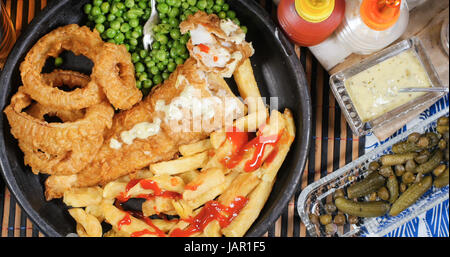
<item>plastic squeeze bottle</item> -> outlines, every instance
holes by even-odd
[[[278,7],[278,19],[281,26],[290,39],[296,43],[303,46],[312,46],[320,43],[330,36],[343,20],[345,11],[345,0],[281,0],[281,1]]]
[[[346,7],[345,16],[339,27],[335,30],[333,34],[320,44],[309,48],[326,70],[330,70],[335,66],[345,60],[346,57],[353,53],[364,55],[372,54],[388,46],[402,35],[405,31],[407,27],[409,19],[409,10],[405,0],[346,0]]]

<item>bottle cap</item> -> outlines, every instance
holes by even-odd
[[[335,5],[335,0],[295,0],[295,7],[298,14],[305,20],[312,23],[318,23],[323,21],[330,17],[333,12]]]
[[[361,18],[366,25],[370,28],[378,31],[382,31],[387,29],[393,26],[397,21],[400,15],[401,0],[363,0],[360,8],[360,12]]]

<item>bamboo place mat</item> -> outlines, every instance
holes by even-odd
[[[360,156],[364,153],[365,137],[355,139],[329,87],[329,75],[306,48],[295,46],[296,53],[304,68],[309,86],[312,102],[312,139],[309,155],[299,188],[276,222],[265,235],[269,237],[304,237],[308,234],[297,212],[297,200],[303,188],[329,174]],[[0,220],[1,237],[36,237],[44,236],[21,209],[14,198],[6,187],[4,181],[0,178]],[[18,33],[46,6],[47,0],[2,0],[5,4]],[[276,7],[271,0],[248,0],[260,3],[276,22]]]

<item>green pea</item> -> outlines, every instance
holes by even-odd
[[[144,1],[139,1],[138,4],[139,7],[143,9],[146,9],[147,7],[147,3]]]
[[[207,5],[207,1],[205,0],[200,0],[197,2],[197,6],[196,4],[197,8],[200,8],[198,9],[202,10],[206,9]]]
[[[130,19],[129,24],[132,28],[133,26],[133,28],[138,26],[139,24],[139,20],[137,19]]]
[[[190,12],[195,13],[199,11],[199,8],[195,6],[191,6],[189,9]]]
[[[116,18],[116,16],[114,14],[110,13],[109,15],[108,13],[107,20],[107,21],[111,22],[115,20]]]
[[[156,66],[154,66],[150,68],[150,73],[154,75],[160,74],[159,73],[159,68]]]
[[[101,5],[103,1],[101,0],[94,0],[93,3],[94,6],[100,6]]]
[[[222,6],[218,5],[214,5],[212,8],[212,10],[216,13],[217,13],[221,12],[222,8]]]
[[[232,20],[236,25],[240,26],[240,21],[236,18],[232,19]]]
[[[248,32],[248,28],[245,26],[241,26],[242,31],[246,34]]]
[[[110,4],[107,2],[103,2],[100,6],[100,8],[103,14],[104,13],[108,13],[110,8]]]
[[[142,58],[146,58],[147,56],[148,51],[147,53],[147,51],[142,49],[142,50],[139,51],[139,56]]]
[[[95,28],[100,34],[104,32],[105,28],[106,27],[102,24],[96,24]]]
[[[157,53],[156,58],[160,61],[164,61],[166,58],[166,52],[162,50],[159,50]]]
[[[121,23],[117,20],[113,21],[110,23],[110,28],[114,30],[120,30],[121,26]]]
[[[108,28],[106,31],[106,36],[111,39],[114,38],[114,37],[117,33],[117,31],[112,28]]]
[[[162,62],[159,62],[156,66],[159,70],[159,71],[163,71],[167,68],[166,67]]]
[[[166,3],[170,6],[174,6],[175,4],[175,0],[166,0]]]
[[[101,10],[100,7],[96,6],[93,6],[91,10],[90,14],[95,17],[96,16],[100,15],[101,14]]]
[[[237,18],[236,17],[236,13],[234,11],[230,10],[228,11],[227,12],[227,17],[231,19]]]
[[[106,21],[106,17],[103,15],[98,15],[96,19],[95,18],[95,23],[100,24],[104,23]]]
[[[147,68],[151,68],[155,66],[157,64],[153,61],[147,61],[149,62],[145,62],[147,63],[145,64]]]
[[[120,10],[118,9],[116,4],[113,4],[110,8],[110,13],[116,15],[118,14],[116,13]]]
[[[169,7],[168,5],[164,3],[161,3],[157,5],[157,7],[158,11],[162,14],[165,14],[169,12]],[[164,18],[162,17],[161,16],[160,14],[160,17],[161,18]]]
[[[168,41],[168,37],[166,35],[162,34],[157,34],[156,36],[156,40],[162,44],[162,45],[167,44]]]
[[[189,58],[189,54],[190,53],[186,52],[180,55],[183,59],[187,60],[185,59]]]
[[[172,62],[169,62],[169,65],[168,63],[167,68],[169,72],[173,72],[176,68],[177,64],[176,66],[176,63]]]
[[[138,53],[133,53],[131,56],[132,62],[135,63],[139,62],[140,61],[140,57]]]
[[[181,44],[186,45],[186,44],[189,40],[189,35],[187,34],[183,34],[185,35],[181,36],[180,41]]]
[[[132,8],[135,4],[134,0],[125,0],[125,6],[129,8]]]
[[[143,81],[143,87],[146,88],[150,88],[154,85],[153,84],[152,80],[147,80],[149,79]]]
[[[161,44],[160,43],[156,41],[156,43],[155,41],[152,45],[152,49],[154,49],[158,50],[159,49]]]
[[[192,6],[195,6],[197,4],[197,0],[187,0],[187,3]]]
[[[119,32],[118,32],[114,38],[114,39],[116,43],[117,44],[121,44],[123,43],[125,39],[125,35],[123,33]]]
[[[224,11],[228,11],[229,9],[229,5],[225,3],[222,5],[222,10]]]
[[[138,40],[135,38],[131,38],[129,39],[130,47],[133,46],[137,46],[138,44]]]
[[[92,9],[92,5],[91,4],[88,4],[84,5],[83,9],[85,14],[90,14]]]
[[[58,58],[55,58],[54,63],[55,67],[56,65],[57,67],[62,65],[63,63],[63,58],[61,57],[56,57]]]
[[[185,14],[181,14],[180,16],[180,20],[183,21],[184,21],[188,18],[187,17]]]
[[[184,63],[184,59],[180,57],[178,57],[175,59],[175,63],[178,65],[180,65]]]
[[[227,15],[225,11],[221,11],[218,13],[218,17],[221,19],[225,19]]]
[[[127,7],[121,2],[117,2],[117,4],[116,5],[119,10],[123,10]]]
[[[153,78],[153,82],[156,86],[157,85],[161,83],[163,79],[161,75],[158,74],[154,76]]]
[[[130,25],[126,23],[123,23],[120,27],[120,31],[124,33],[128,32],[130,29]]]
[[[167,80],[169,78],[170,74],[167,72],[163,72],[162,74],[162,78],[165,80]]]
[[[137,39],[138,37],[139,39],[139,35],[140,36],[138,32],[134,31],[132,31],[131,34],[131,38]]]
[[[183,2],[181,5],[182,9],[185,10],[183,9],[188,9],[189,8],[189,4],[187,2]]]
[[[181,35],[181,33],[179,29],[174,29],[170,31],[170,36],[175,40],[179,39]]]
[[[179,8],[175,7],[174,7],[169,11],[168,16],[171,17],[175,17],[179,15],[180,13],[180,12]]]
[[[224,0],[216,0],[216,4],[221,6],[226,2]]]
[[[213,9],[212,8],[214,5],[214,0],[207,0],[207,7],[205,8],[209,9]]]
[[[135,68],[136,72],[143,72],[145,71],[145,67],[142,63],[138,62],[135,64]]]
[[[179,23],[178,19],[174,17],[170,17],[169,20],[168,24],[173,27],[178,27],[179,25]]]
[[[136,81],[136,86],[139,90],[140,89],[142,88],[142,82],[140,81]]]

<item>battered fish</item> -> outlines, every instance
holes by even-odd
[[[179,66],[163,84],[155,87],[147,97],[131,109],[117,114],[113,119],[113,127],[105,133],[103,145],[92,163],[84,170],[76,174],[67,176],[50,176],[46,181],[46,200],[62,197],[64,191],[74,187],[87,187],[97,185],[103,185],[120,177],[137,171],[146,167],[153,163],[170,160],[177,157],[179,146],[196,142],[208,137],[210,133],[232,123],[232,121],[245,115],[245,107],[241,101],[233,95],[223,78],[231,76],[238,65],[252,55],[254,51],[250,43],[245,42],[241,37],[245,36],[237,25],[229,29],[230,24],[221,25],[217,16],[201,13],[189,17],[187,21],[180,25],[183,32],[191,31],[192,40],[187,44],[192,56],[183,65]],[[217,49],[224,55],[218,56],[214,50],[204,54],[195,54],[197,47],[204,43],[211,49]],[[200,36],[195,32],[199,27],[195,24],[199,24],[205,29]],[[203,37],[208,34],[213,39],[205,43]],[[211,57],[213,62],[206,61]]]

